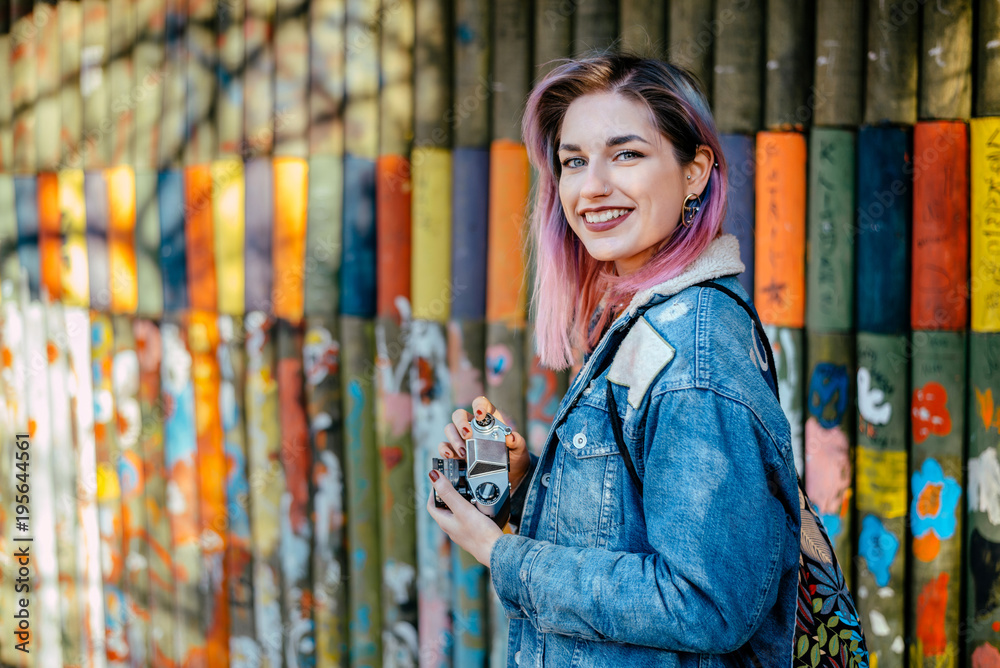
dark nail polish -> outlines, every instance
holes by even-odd
[[[444,454],[444,458],[451,458],[451,453],[446,451]]]
[[[431,470],[429,473],[429,477],[432,482],[436,482],[440,475],[437,470]]]
[[[466,457],[466,449],[464,448],[460,448],[459,453],[460,456],[462,457]]]

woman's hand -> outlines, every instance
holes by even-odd
[[[480,563],[489,568],[491,548],[503,533],[494,522],[459,494],[445,477],[439,474],[435,469],[428,474],[433,488],[428,498],[427,509],[430,515],[453,541],[472,555]],[[434,490],[449,508],[436,508],[434,500]]]
[[[452,415],[452,423],[446,426],[444,431],[447,440],[439,445],[439,455],[443,458],[466,458],[465,440],[473,435],[470,422],[474,415],[463,409],[457,409]],[[510,463],[509,478],[512,493],[523,480],[529,468],[530,459],[525,440],[519,433],[514,431],[505,438]],[[475,418],[479,418],[488,413],[501,422],[509,426],[510,422],[485,396],[475,398],[472,404]]]

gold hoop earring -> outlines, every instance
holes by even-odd
[[[685,199],[682,208],[682,215],[681,222],[685,227],[690,228],[696,215],[700,212],[701,201],[698,195],[690,192]],[[690,203],[693,198],[693,203]]]

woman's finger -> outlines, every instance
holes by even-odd
[[[470,422],[473,416],[469,412],[463,409],[457,409],[452,414],[451,419],[454,426],[461,432],[463,427],[467,429],[470,427]]]
[[[490,401],[484,396],[481,396],[474,399],[472,403],[472,407],[475,418],[479,419],[484,415],[488,413],[493,413],[497,410]]]
[[[465,439],[460,435],[458,430],[454,424],[448,424],[445,428],[445,433],[452,451],[454,457],[465,457]]]
[[[456,458],[458,457],[457,453],[453,450],[452,446],[449,442],[445,441],[440,441],[438,448],[438,453],[441,458],[450,459]]]

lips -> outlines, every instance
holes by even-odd
[[[619,211],[625,211],[625,213],[609,220],[600,220],[600,222],[588,222],[585,215],[583,218],[587,229],[597,232],[606,231],[615,228],[627,219],[633,211],[632,209],[627,210],[623,209]]]

